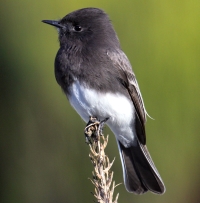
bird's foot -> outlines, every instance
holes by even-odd
[[[87,145],[88,144],[91,144],[93,140],[94,141],[98,141],[100,136],[104,135],[103,134],[102,131],[103,133],[103,128],[106,122],[109,118],[105,118],[104,120],[100,121],[95,117],[90,116],[89,121],[86,126],[84,132],[86,140]]]

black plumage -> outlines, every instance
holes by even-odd
[[[56,56],[55,63],[55,74],[57,82],[63,89],[72,105],[85,121],[91,116],[96,116],[102,118],[105,114],[109,116],[108,125],[115,134],[121,158],[125,185],[127,190],[137,194],[141,194],[149,190],[154,193],[161,194],[165,192],[165,186],[151,158],[146,146],[146,141],[145,124],[147,115],[137,81],[129,61],[123,51],[121,50],[119,41],[115,31],[106,13],[100,9],[94,8],[85,8],[73,12],[67,15],[59,21],[52,21],[46,20],[42,22],[58,27],[60,48]],[[116,100],[126,101],[120,105],[132,104],[130,108],[133,115],[129,116],[130,112],[124,112],[127,117],[127,133],[121,134],[120,125],[124,122],[123,118],[115,116],[120,114],[117,108],[115,113],[115,108],[113,115],[103,111],[111,104],[105,104],[93,106],[92,100],[97,98],[91,97],[89,102],[85,96],[86,93],[90,95],[96,95],[107,98],[112,98],[116,96]],[[96,115],[88,115],[92,113]]]

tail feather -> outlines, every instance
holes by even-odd
[[[148,191],[149,190],[154,193],[161,194],[165,193],[165,187],[163,182],[154,164],[148,151],[146,146],[138,143],[136,146],[132,146],[128,148],[125,148],[118,140],[118,146],[120,151],[120,155],[123,168],[123,172],[124,180],[126,188],[129,192],[133,192],[137,194],[142,194]]]

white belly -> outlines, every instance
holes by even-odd
[[[118,140],[120,140],[124,145],[128,147],[134,140],[135,135],[133,124],[134,119],[135,121],[134,114],[135,110],[131,100],[121,94],[117,93],[103,93],[97,92],[93,89],[86,88],[80,85],[77,80],[72,86],[70,90],[71,94],[68,99],[69,99],[70,103],[85,122],[88,122],[90,116],[96,117],[101,120],[108,118],[107,124],[113,132]]]

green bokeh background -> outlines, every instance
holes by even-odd
[[[88,157],[88,148],[84,141],[83,131],[85,124],[71,107],[54,79],[54,58],[59,46],[55,29],[40,22],[44,19],[59,19],[71,11],[85,7],[100,7],[108,13],[118,34],[122,48],[129,58],[137,77],[148,112],[155,120],[148,119],[147,126],[147,144],[156,165],[166,185],[167,190],[165,194],[161,196],[150,193],[140,196],[128,193],[122,184],[115,191],[120,193],[119,202],[147,203],[196,203],[200,202],[200,152],[199,147],[200,115],[199,94],[200,86],[200,0],[189,1],[167,0],[160,1],[152,0],[148,1],[128,0],[121,1],[117,0],[86,0],[82,1],[74,0],[63,1],[31,0],[4,1],[0,0],[0,7],[1,43],[0,50],[0,89],[1,93],[0,104],[1,108],[0,117],[0,152],[1,174],[0,179],[1,185],[0,196],[3,203],[49,203],[90,202],[94,199],[90,193],[94,191],[93,186],[87,178],[91,176],[92,166]],[[110,141],[106,152],[111,159],[117,157],[113,167],[116,184],[122,182],[122,170],[114,137],[107,127],[104,132],[110,134]]]

